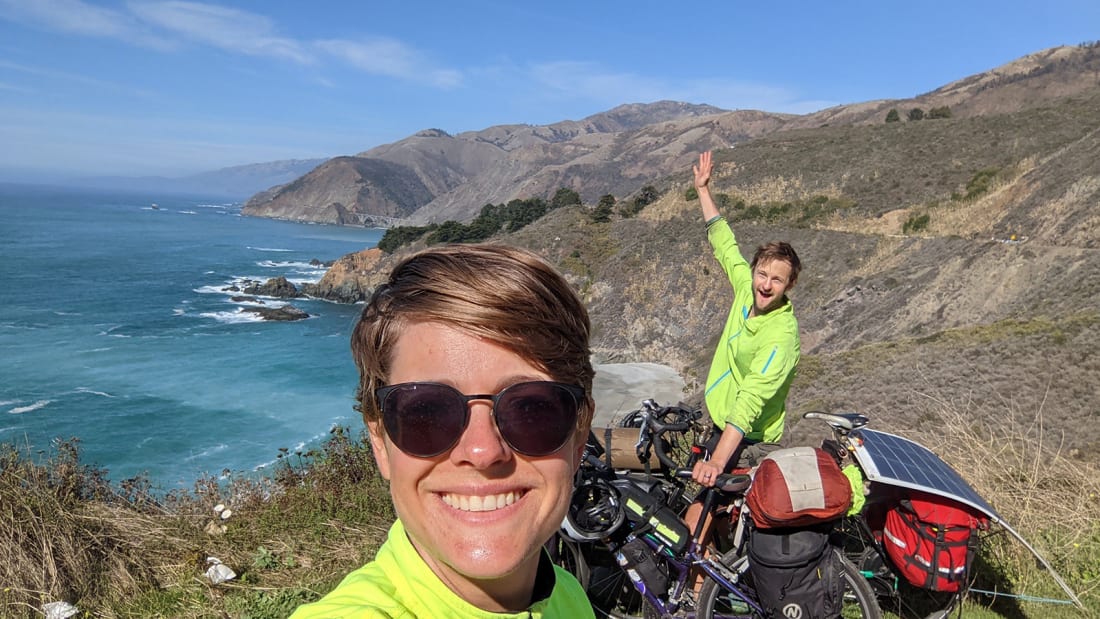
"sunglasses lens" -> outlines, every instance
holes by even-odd
[[[417,383],[408,383],[397,386],[386,394],[381,404],[386,431],[393,443],[404,452],[417,457],[431,457],[441,454],[455,445],[465,428],[467,419],[467,404],[460,393],[444,385]]]
[[[544,456],[555,452],[562,447],[576,429],[576,421],[579,403],[573,394],[563,386],[547,382],[529,382],[511,386],[500,394],[495,410],[496,421],[502,437],[518,452],[533,456]]]

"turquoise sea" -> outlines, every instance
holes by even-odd
[[[47,454],[55,438],[79,437],[85,463],[106,467],[113,482],[144,473],[163,489],[190,485],[199,475],[255,470],[273,463],[281,448],[304,449],[325,437],[334,424],[363,427],[352,406],[356,375],[348,350],[348,338],[360,307],[313,300],[293,300],[313,317],[290,323],[265,322],[246,312],[223,289],[244,279],[265,280],[282,274],[294,282],[317,281],[325,271],[310,260],[328,261],[375,244],[383,231],[291,223],[239,216],[240,205],[212,199],[96,193],[0,184],[0,441]]]

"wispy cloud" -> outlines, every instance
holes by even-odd
[[[131,14],[116,10],[92,5],[80,0],[0,0],[0,17],[59,32],[120,40],[136,45],[158,49],[167,49],[171,46],[160,37],[154,35]]]
[[[762,109],[775,112],[806,113],[836,104],[832,102],[800,100],[794,92],[776,86],[733,80],[708,79],[689,81],[679,81],[640,75],[635,73],[610,71],[596,63],[568,61],[535,64],[530,71],[531,78],[545,91],[572,98],[586,98],[604,105],[616,105],[626,102],[648,102],[662,100],[673,100],[706,103],[727,109]]]
[[[354,67],[368,73],[393,77],[403,80],[427,84],[444,89],[459,87],[464,79],[460,71],[435,67],[423,54],[396,40],[388,38],[374,38],[356,42],[344,40],[325,40],[316,42],[317,48],[342,60]]]
[[[443,89],[457,88],[463,84],[464,76],[461,71],[436,64],[423,52],[396,39],[380,37],[357,40],[301,40],[281,34],[277,23],[267,16],[243,10],[206,3],[181,0],[132,0],[124,11],[96,6],[81,0],[0,0],[0,17],[59,32],[119,40],[129,44],[165,50],[177,49],[184,44],[202,45],[253,57],[263,57],[306,65],[315,65],[324,57],[333,58],[359,71]]]
[[[0,60],[0,69],[56,80],[72,82],[86,86],[126,93],[130,96],[144,97],[153,97],[154,93],[146,90],[136,89],[128,85],[95,78],[86,75],[72,73]],[[32,92],[28,89],[11,86],[9,90],[18,90],[26,92]]]
[[[33,93],[34,91],[28,88],[23,87],[10,84],[4,82],[0,82],[0,89],[5,91],[22,93],[27,94]]]
[[[302,64],[312,63],[314,59],[297,40],[278,35],[275,23],[268,17],[245,11],[208,4],[182,1],[162,2],[134,2],[129,5],[130,10],[142,21],[168,31],[189,40],[232,52],[255,56],[290,60]]]

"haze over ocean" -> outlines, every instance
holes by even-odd
[[[275,462],[279,448],[306,448],[326,436],[334,423],[361,429],[362,423],[352,407],[356,375],[347,346],[360,307],[297,298],[291,302],[313,316],[298,322],[263,322],[246,312],[222,289],[245,278],[263,281],[281,275],[296,283],[319,280],[325,268],[309,265],[312,259],[327,261],[376,244],[383,231],[290,223],[239,216],[240,204],[197,198],[81,192],[0,184],[0,441],[47,452],[55,438],[79,437],[85,463],[106,467],[113,482],[144,473],[163,489],[189,485],[201,474],[251,470]]]

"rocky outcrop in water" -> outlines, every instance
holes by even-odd
[[[387,262],[382,265],[385,254],[376,247],[345,256],[334,262],[320,281],[315,284],[303,284],[301,291],[309,296],[344,303],[358,303],[366,300],[376,286],[386,278],[393,263]]]
[[[255,295],[279,298],[298,298],[304,296],[293,283],[289,282],[284,276],[269,279],[262,284],[256,283],[255,282],[245,287],[243,292],[249,295]]]
[[[260,316],[265,320],[270,321],[293,321],[305,319],[311,317],[308,313],[290,304],[278,308],[266,307],[248,307],[242,308],[242,311],[254,313]]]

